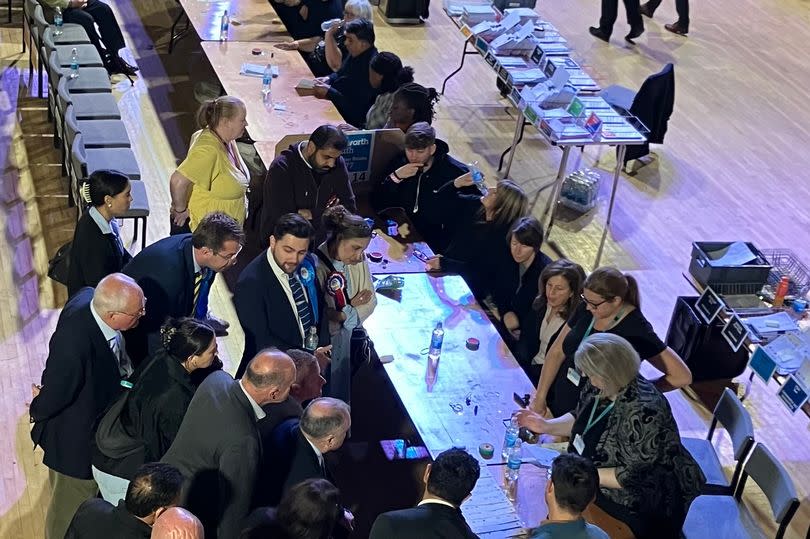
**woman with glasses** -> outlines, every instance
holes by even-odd
[[[142,450],[126,458],[109,458],[104,452],[111,440],[100,439],[97,435],[93,459],[93,473],[104,499],[115,504],[125,495],[128,484],[138,467],[144,463],[159,461],[171,445],[176,435],[192,397],[205,375],[223,366],[217,356],[217,343],[214,332],[205,322],[192,318],[168,319],[160,329],[161,348],[135,372],[131,380],[135,384],[123,398],[127,400],[121,407],[112,406],[107,414],[118,414],[115,422],[129,438],[142,444]]]
[[[558,417],[574,409],[578,401],[583,376],[575,368],[574,355],[581,342],[591,334],[600,333],[611,333],[626,339],[643,360],[647,360],[664,375],[654,382],[660,390],[667,391],[691,384],[691,373],[683,360],[658,337],[640,309],[640,296],[635,278],[610,267],[601,267],[593,271],[585,281],[580,304],[563,327],[545,358],[532,407],[537,413],[545,414],[548,410],[553,416]]]

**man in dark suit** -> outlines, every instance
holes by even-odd
[[[325,303],[315,275],[315,257],[308,252],[314,229],[305,218],[298,214],[284,214],[276,224],[269,248],[254,259],[242,272],[237,283],[233,299],[235,309],[245,334],[245,346],[243,356],[236,373],[237,377],[241,376],[248,361],[260,350],[267,347],[274,347],[284,350],[295,348],[304,348],[306,338],[314,327],[318,337],[318,348],[314,353],[323,367],[328,361],[326,346],[329,342],[328,320],[325,314]]]
[[[175,439],[162,461],[176,466],[186,477],[187,485],[184,492],[185,506],[202,520],[208,539],[229,539],[238,537],[242,520],[249,512],[262,451],[256,421],[265,415],[260,406],[286,399],[295,376],[295,366],[290,357],[276,349],[265,349],[251,360],[242,379],[235,380],[222,370],[210,374],[197,390],[191,402]]]
[[[232,218],[223,213],[215,212],[205,216],[193,234],[183,234],[167,237],[152,244],[142,251],[122,270],[137,281],[149,301],[149,309],[137,329],[127,335],[128,351],[136,367],[160,347],[159,332],[167,317],[177,317],[192,316],[199,319],[205,319],[219,335],[225,334],[228,324],[208,315],[208,295],[216,273],[222,272],[233,265],[244,241],[244,236],[241,226]]]
[[[93,498],[84,502],[76,512],[65,535],[65,539],[107,539],[113,537],[117,539],[149,539],[156,519],[169,508],[177,504],[180,496],[184,477],[175,467],[161,463],[147,463],[139,468],[128,487],[125,499],[115,506],[100,498]]]
[[[454,448],[439,454],[434,462],[427,467],[424,478],[426,489],[422,500],[417,507],[384,513],[378,516],[371,529],[370,539],[408,539],[416,537],[423,539],[438,538],[445,539],[472,539],[477,537],[466,522],[460,510],[460,506],[470,495],[480,475],[480,467],[476,459],[463,450]]]
[[[351,424],[350,410],[348,405],[342,401],[328,397],[314,399],[306,408],[300,420],[293,418],[282,422],[273,432],[264,463],[264,474],[267,478],[267,483],[271,490],[270,496],[265,505],[277,505],[283,494],[294,485],[306,479],[321,478],[334,482],[324,460],[324,454],[339,449],[343,444]]]
[[[43,463],[49,468],[50,502],[46,514],[45,539],[62,539],[73,515],[82,502],[96,495],[98,489],[91,472],[91,441],[95,419],[109,406],[119,393],[121,380],[131,374],[132,370],[124,348],[121,332],[135,326],[144,313],[145,301],[142,290],[131,278],[115,272],[101,280],[95,289],[85,288],[76,293],[64,307],[49,345],[49,353],[40,386],[32,386],[33,398],[30,407],[30,415],[34,426],[31,433],[32,441],[44,449]]]

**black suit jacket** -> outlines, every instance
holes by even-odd
[[[199,387],[193,397],[174,441],[162,461],[177,467],[185,475],[184,506],[200,518],[205,527],[206,538],[228,539],[238,537],[242,520],[249,512],[261,454],[261,445],[256,426],[256,417],[250,402],[236,381],[226,372],[218,371],[209,375]]]
[[[470,528],[459,509],[435,503],[429,503],[417,507],[384,513],[378,516],[373,525],[370,534],[370,539],[474,539],[478,537]]]
[[[89,211],[85,211],[77,223],[73,237],[69,260],[69,267],[67,287],[69,296],[73,296],[77,291],[86,286],[95,287],[101,279],[112,273],[119,272],[133,258],[125,248],[119,249],[118,242],[113,234],[104,234],[93,219]]]
[[[297,312],[290,303],[267,258],[267,250],[264,250],[244,268],[238,279],[233,298],[235,310],[245,335],[245,346],[242,359],[236,373],[237,378],[243,374],[249,361],[261,350],[272,346],[284,351],[294,348],[303,348],[303,340],[299,329]],[[328,320],[325,315],[325,305],[320,287],[318,287],[319,325],[318,334],[320,347],[330,343]]]
[[[62,311],[49,344],[49,353],[41,381],[43,390],[31,401],[30,414],[35,423],[31,436],[34,444],[43,447],[45,465],[62,474],[81,479],[91,479],[91,444],[95,421],[115,399],[121,390],[120,377],[117,361],[90,310],[94,289],[84,288],[71,298]]]
[[[160,344],[159,331],[167,317],[190,316],[193,310],[194,288],[194,267],[191,234],[181,234],[162,239],[150,245],[138,254],[124,267],[123,272],[136,280],[141,287],[147,300],[146,313],[140,320],[138,326],[126,332],[127,351],[134,367],[159,350]]]
[[[82,503],[75,514],[65,535],[65,539],[108,539],[113,537],[117,539],[150,539],[152,527],[127,511],[122,499],[116,507],[101,498],[93,498]]]
[[[334,482],[325,465],[321,468],[317,455],[300,430],[300,420],[296,418],[291,418],[278,425],[271,435],[263,463],[263,476],[268,487],[268,497],[262,505],[269,505],[274,506],[278,504],[283,494],[296,484],[307,479],[316,478],[326,479]]]

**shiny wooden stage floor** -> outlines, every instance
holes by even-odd
[[[692,240],[748,240],[763,248],[792,248],[810,264],[808,203],[810,199],[810,154],[806,150],[810,134],[810,61],[804,51],[810,38],[810,13],[802,0],[722,0],[692,5],[692,32],[687,39],[665,32],[663,24],[674,20],[674,5],[666,1],[634,48],[620,40],[627,28],[621,16],[611,45],[589,37],[586,27],[597,22],[597,2],[574,0],[567,2],[540,2],[537,9],[560,29],[599,82],[637,88],[646,76],[672,61],[676,70],[676,103],[665,145],[653,148],[658,158],[633,177],[622,177],[611,229],[602,262],[633,272],[641,283],[644,311],[663,337],[676,296],[692,293],[684,278]],[[0,455],[0,538],[41,538],[47,497],[41,451],[31,452],[27,411],[31,383],[38,381],[47,353],[48,340],[66,292],[45,277],[48,257],[72,235],[74,213],[68,210],[43,100],[33,97],[35,82],[27,78],[27,54],[20,54],[20,1],[15,1],[14,24],[0,26],[0,229]],[[117,80],[115,90],[148,186],[152,214],[147,235],[150,242],[168,234],[168,176],[185,153],[192,126],[194,82],[212,79],[194,36],[184,39],[170,58],[164,50],[176,3],[166,0],[147,0],[138,4],[123,0],[112,3],[124,28],[129,51],[147,77],[133,86]],[[511,141],[515,120],[503,101],[499,101],[492,74],[480,58],[471,55],[461,73],[451,80],[437,110],[436,127],[456,156],[465,161],[479,159],[492,179],[499,154]],[[758,439],[766,443],[788,469],[803,501],[786,537],[805,537],[810,519],[810,420],[804,415],[791,416],[776,399],[774,386],[755,382],[746,406],[752,412]],[[429,21],[422,27],[392,28],[378,21],[378,47],[398,53],[415,70],[420,83],[437,87],[459,63],[462,39],[434,0]],[[605,181],[599,210],[580,218],[559,218],[552,236],[567,256],[590,268],[600,239],[608,189]],[[560,151],[544,144],[530,128],[513,165],[512,176],[531,193],[555,175]],[[669,396],[683,435],[704,435],[709,413],[680,392]],[[573,152],[571,168],[598,167],[606,180],[614,162],[612,150],[588,149],[583,155]],[[754,486],[747,487],[745,497],[759,523],[773,532],[768,504]],[[238,328],[220,342],[223,359],[232,372],[241,353],[242,336]],[[219,281],[214,288],[214,307],[219,315],[236,322],[226,287]],[[726,463],[730,461],[730,450],[726,442],[719,444]],[[549,191],[543,191],[535,211],[541,211]]]

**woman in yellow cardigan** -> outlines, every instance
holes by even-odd
[[[202,128],[193,135],[187,156],[170,178],[171,209],[171,219],[173,227],[183,227],[189,221],[190,231],[194,230],[202,218],[210,212],[222,211],[244,225],[246,214],[246,195],[250,177],[250,173],[237,148],[236,139],[242,136],[247,125],[245,104],[237,97],[223,96],[203,103],[197,114],[197,123]]]

